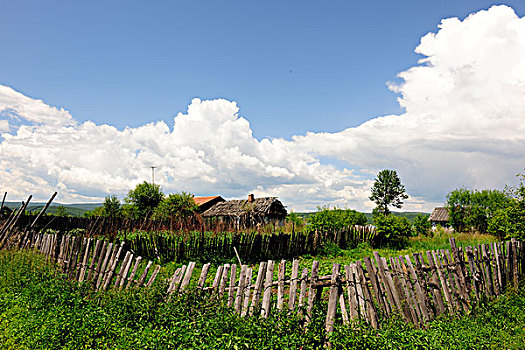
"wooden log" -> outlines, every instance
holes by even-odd
[[[47,210],[51,203],[53,201],[57,194],[57,192],[55,192],[42,209],[37,216],[30,225],[29,227],[29,231],[33,229],[40,218],[45,212]]]
[[[313,261],[310,281],[308,293],[307,316],[307,322],[309,322],[312,318],[312,313],[315,301],[317,294],[316,285],[318,281],[319,262],[317,261]]]
[[[278,280],[277,301],[277,310],[282,311],[283,307],[284,299],[285,280],[286,260],[281,260],[281,261],[278,268]]]
[[[299,271],[299,261],[295,258],[292,263],[292,271],[290,283],[289,296],[289,300],[288,307],[290,311],[294,310],[297,294],[298,277]]]
[[[264,279],[266,271],[267,262],[261,262],[259,266],[259,268],[256,281],[255,283],[251,306],[250,309],[250,316],[254,315],[257,310],[263,286]]]
[[[266,319],[269,315],[270,309],[272,287],[273,277],[274,265],[274,261],[269,260],[267,264],[266,275],[264,286],[262,306],[261,311],[261,316]]]
[[[326,317],[325,322],[325,330],[328,332],[332,332],[334,329],[334,325],[337,308],[337,302],[339,298],[339,281],[340,265],[335,263],[334,262],[332,270],[331,283],[329,298],[328,303],[328,308]]]

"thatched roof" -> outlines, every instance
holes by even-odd
[[[266,216],[280,216],[284,218],[287,214],[287,212],[283,204],[275,197],[266,197],[262,198],[256,198],[252,201],[246,200],[232,200],[218,203],[213,206],[202,214],[204,217],[225,216],[233,216],[235,217],[242,216],[249,213],[253,215]]]
[[[435,207],[428,219],[428,221],[443,222],[447,222],[449,219],[449,215],[448,208],[444,207],[437,207],[436,209]]]

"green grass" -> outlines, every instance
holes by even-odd
[[[168,300],[163,297],[164,286],[160,283],[153,289],[129,290],[118,292],[94,292],[83,286],[68,282],[55,272],[54,267],[34,253],[3,251],[0,255],[0,348],[5,349],[215,349],[312,349],[321,348],[325,341],[323,329],[325,305],[320,305],[312,323],[305,331],[300,318],[277,313],[265,321],[256,317],[241,319],[214,303],[200,301],[194,294]],[[442,318],[432,322],[424,330],[418,330],[398,319],[394,319],[380,330],[373,330],[362,326],[358,329],[337,325],[336,330],[328,339],[334,348],[349,349],[392,349],[397,348],[416,349],[522,349],[525,341],[525,287],[521,286],[518,293],[509,292],[498,300],[474,310],[471,316],[458,319]]]

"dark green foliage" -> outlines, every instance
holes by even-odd
[[[160,202],[155,210],[154,218],[162,220],[170,218],[171,219],[183,219],[188,217],[197,212],[198,208],[197,204],[194,202],[192,194],[183,192],[179,194],[171,194]]]
[[[309,222],[308,229],[311,231],[320,230],[318,231],[329,230],[337,230],[344,229],[356,225],[366,225],[367,221],[366,216],[362,213],[349,209],[330,209],[327,207],[319,207],[317,212],[309,216],[308,221]]]
[[[140,219],[152,215],[155,209],[164,198],[164,194],[162,193],[159,185],[154,185],[145,181],[142,183],[137,185],[134,189],[129,191],[125,201],[128,204],[123,208],[127,215]]]
[[[457,189],[447,194],[447,206],[449,210],[449,221],[452,227],[457,231],[462,232],[466,230],[473,229],[479,232],[487,232],[490,220],[501,210],[507,208],[512,202],[510,197],[503,192],[496,190],[482,190],[482,191],[462,189]]]
[[[108,217],[120,217],[121,215],[121,204],[116,195],[112,195],[110,196],[106,196],[102,208],[102,215]]]
[[[371,190],[372,194],[369,198],[377,204],[376,212],[386,215],[390,214],[389,206],[392,206],[396,208],[401,208],[404,200],[408,198],[408,196],[405,192],[405,188],[395,170],[383,170],[378,173],[373,186]]]
[[[57,216],[65,217],[69,216],[67,210],[64,206],[60,205],[61,206],[57,206],[54,212],[54,215]]]
[[[496,213],[489,219],[487,231],[501,238],[512,238],[525,239],[525,176],[520,174],[517,176],[521,179],[519,186],[516,188],[509,188],[508,191],[509,201],[508,205],[496,211]]]
[[[376,234],[372,243],[374,247],[385,246],[401,247],[406,243],[406,239],[411,236],[411,225],[408,219],[404,217],[399,217],[392,215],[375,214],[374,219],[374,224],[376,227]]]
[[[418,214],[417,217],[414,218],[413,223],[413,229],[416,236],[418,235],[422,235],[426,236],[430,234],[431,234],[431,224],[428,220],[429,215]]]

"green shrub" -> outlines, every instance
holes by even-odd
[[[414,219],[413,222],[413,230],[416,236],[422,235],[423,236],[427,236],[432,234],[431,228],[431,224],[428,220],[429,215],[418,214]]]
[[[376,227],[376,234],[373,239],[372,243],[374,247],[387,246],[400,247],[406,244],[406,239],[411,236],[411,225],[409,221],[406,217],[400,217],[392,215],[385,215],[378,213],[374,217],[374,224]]]

